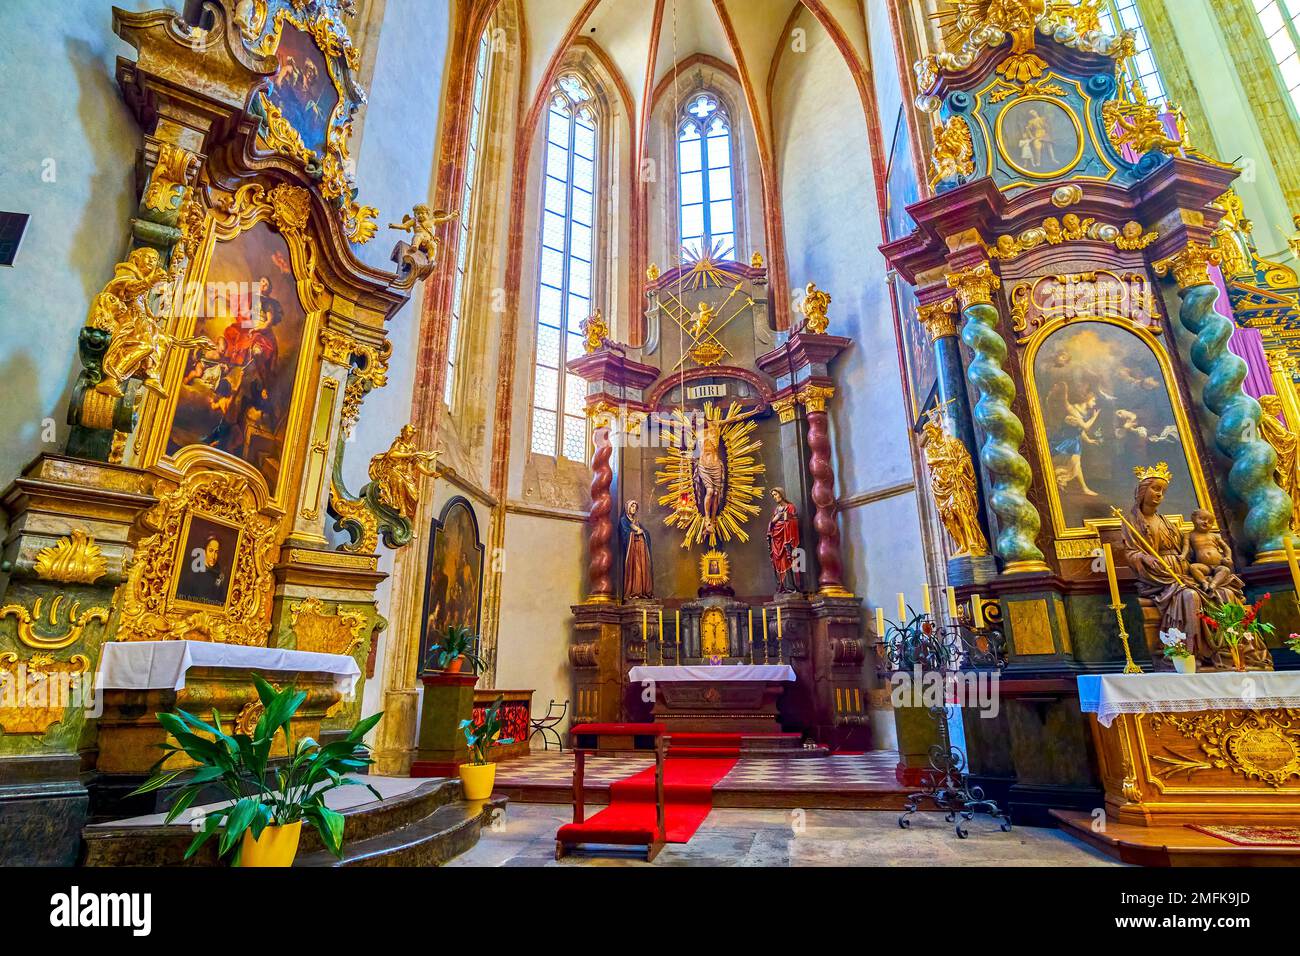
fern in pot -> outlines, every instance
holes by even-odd
[[[345,822],[342,814],[326,805],[324,797],[331,791],[344,786],[366,786],[377,799],[384,799],[374,787],[347,774],[365,771],[373,762],[363,740],[383,714],[362,719],[345,738],[322,746],[309,736],[294,741],[291,720],[308,695],[291,686],[279,691],[258,675],[252,677],[264,710],[252,734],[222,732],[220,714],[214,710],[210,724],[182,710],[156,716],[175,741],[159,745],[165,754],[153,767],[150,779],[134,792],[140,794],[160,790],[185,773],[193,773],[175,793],[165,822],[170,823],[192,806],[200,793],[214,786],[225,790],[231,802],[207,813],[184,858],[189,859],[211,838],[219,835],[218,854],[222,858],[234,851],[236,866],[290,866],[296,853],[304,820],[316,828],[325,847],[341,859]],[[196,769],[164,770],[165,762],[180,752],[199,765]],[[275,765],[270,762],[273,742],[283,732],[287,756]]]

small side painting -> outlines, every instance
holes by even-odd
[[[229,599],[232,569],[234,565],[240,533],[240,528],[197,514],[191,514],[186,521],[180,549],[176,557],[175,585],[173,591],[173,601],[179,604],[206,609],[224,609]]]
[[[998,142],[1005,159],[1019,172],[1035,178],[1051,178],[1064,174],[1079,163],[1084,145],[1081,129],[1073,113],[1060,103],[1044,98],[1023,98],[1014,102],[1003,111],[998,120]]]
[[[281,236],[261,222],[232,239],[215,245],[205,285],[206,293],[195,328],[195,335],[204,335],[217,344],[215,349],[194,351],[188,359],[169,440],[168,455],[188,445],[206,445],[245,460],[263,474],[272,493],[276,491],[306,314],[298,297],[287,244]]]
[[[279,68],[266,92],[267,97],[299,134],[305,146],[321,158],[325,153],[331,119],[339,101],[338,95],[330,76],[328,63],[311,36],[286,22],[276,54]]]
[[[1142,338],[1122,327],[1104,322],[1079,321],[1063,326],[1048,337],[1034,357],[1034,386],[1037,411],[1055,479],[1050,487],[1058,501],[1062,530],[1083,528],[1088,519],[1109,519],[1111,505],[1129,509],[1135,484],[1134,469],[1166,461],[1173,476],[1162,510],[1187,518],[1200,505],[1165,374],[1156,355]]]
[[[424,605],[424,625],[422,629],[420,662],[421,672],[425,670],[431,646],[437,643],[448,628],[453,625],[467,627],[475,634],[479,633],[482,597],[483,547],[480,541],[477,520],[469,501],[462,497],[455,497],[448,502],[439,518],[433,520]]]

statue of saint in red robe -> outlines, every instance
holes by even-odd
[[[638,518],[639,502],[632,500],[627,503],[620,525],[624,540],[624,562],[623,579],[625,600],[652,599],[654,587],[649,536]]]
[[[800,534],[796,507],[786,499],[782,487],[773,487],[770,493],[776,504],[768,526],[767,535],[771,562],[776,576],[778,594],[799,591],[798,575],[795,569],[795,557],[800,545]]]

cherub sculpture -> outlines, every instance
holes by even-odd
[[[421,452],[415,445],[416,430],[412,424],[403,425],[388,451],[372,457],[368,470],[369,476],[377,489],[380,503],[391,508],[405,518],[413,518],[417,511],[420,494],[420,477],[436,474],[437,452]]]
[[[162,266],[159,253],[149,246],[132,250],[126,261],[116,265],[114,276],[95,298],[87,322],[90,327],[111,333],[110,341],[101,361],[102,380],[95,387],[101,393],[115,398],[123,396],[123,383],[132,378],[140,378],[146,387],[163,397],[166,393],[158,378],[158,368],[169,347],[192,348],[215,348],[215,344],[205,336],[179,337],[163,332],[162,324],[149,305],[149,297],[153,290],[172,278]]]
[[[459,212],[433,211],[425,204],[416,204],[410,214],[406,215],[400,223],[390,224],[388,228],[411,233],[412,238],[407,248],[400,253],[400,262],[409,267],[415,280],[423,279],[429,275],[437,264],[442,241],[435,235],[436,227],[459,217]],[[399,254],[395,251],[394,258],[398,259]]]

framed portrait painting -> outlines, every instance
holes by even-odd
[[[463,626],[478,634],[481,626],[482,587],[484,547],[481,543],[477,519],[472,506],[466,498],[458,496],[448,501],[439,517],[432,521],[423,610],[423,623],[421,636],[420,673],[426,673],[430,649],[452,625]]]
[[[997,142],[1004,159],[1019,173],[1037,179],[1049,179],[1059,177],[1075,167],[1081,160],[1085,144],[1084,131],[1075,113],[1059,101],[1045,97],[1022,97],[1012,102],[1000,114],[997,121]]]
[[[215,611],[224,610],[229,603],[232,577],[242,531],[238,525],[197,512],[190,512],[182,524],[179,547],[174,560],[174,574],[171,595],[172,603],[182,607]]]

